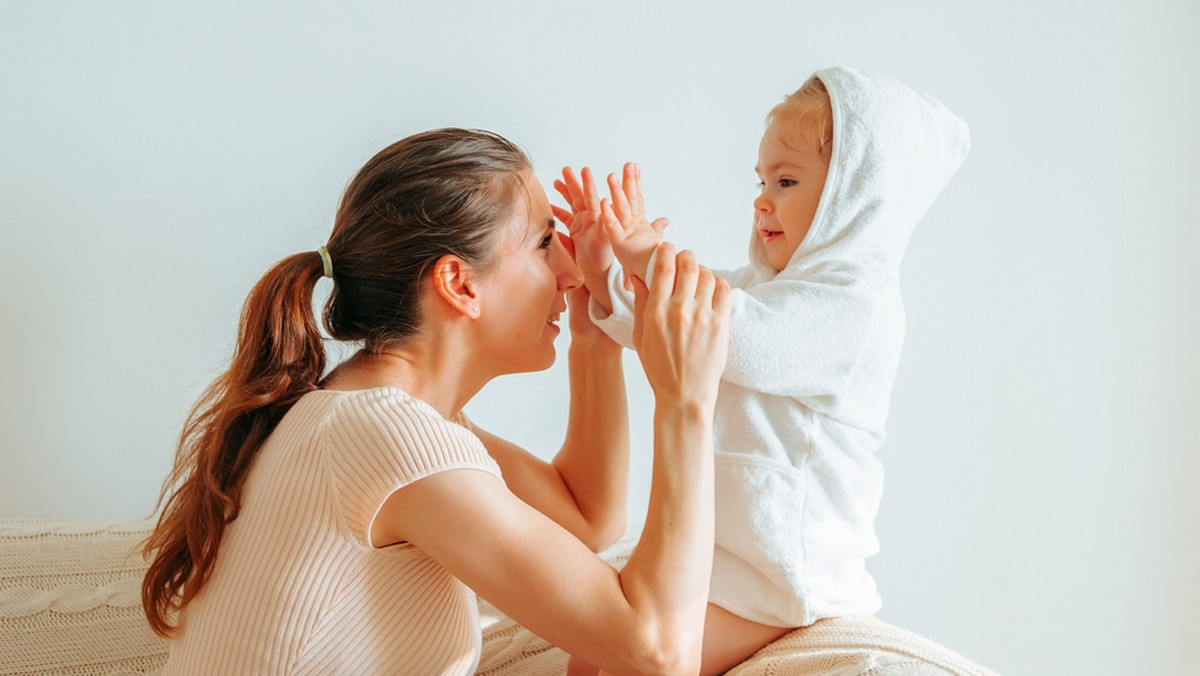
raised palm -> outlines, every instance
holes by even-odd
[[[601,200],[601,220],[609,242],[616,258],[627,271],[644,278],[652,253],[663,240],[662,233],[667,224],[667,219],[661,218],[651,222],[645,217],[643,196],[640,181],[640,169],[634,163],[625,163],[622,176],[619,180],[615,174],[610,174],[607,180],[612,200]]]
[[[574,245],[576,263],[585,277],[589,279],[606,274],[614,258],[614,254],[605,229],[601,222],[602,213],[601,204],[590,168],[584,166],[578,178],[570,167],[564,167],[561,180],[554,181],[554,188],[568,203],[570,211],[556,205],[552,206],[555,216],[566,225]]]

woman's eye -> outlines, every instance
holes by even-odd
[[[554,235],[551,234],[544,237],[539,244],[539,249],[548,249],[550,245],[553,240]]]

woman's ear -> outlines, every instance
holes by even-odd
[[[448,254],[438,259],[433,268],[433,283],[438,296],[452,308],[464,315],[473,319],[479,317],[480,313],[479,301],[475,289],[477,273],[470,265],[457,256]]]

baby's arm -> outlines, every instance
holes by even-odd
[[[877,281],[869,275],[845,270],[813,270],[798,276],[783,274],[770,281],[756,283],[748,268],[732,271],[712,270],[733,286],[730,347],[722,379],[755,392],[808,399],[816,409],[831,407],[844,394],[870,333],[896,331],[903,335],[903,318],[896,303],[881,299]],[[633,295],[623,288],[620,267],[616,267],[608,279],[612,311],[603,311],[594,303],[590,308],[591,318],[612,338],[629,348],[633,313]]]

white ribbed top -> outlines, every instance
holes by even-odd
[[[500,470],[476,436],[458,424],[445,420],[431,406],[393,387],[345,392],[321,390],[308,394],[295,404],[262,448],[249,475],[240,516],[227,528],[210,582],[182,613],[182,635],[173,644],[165,674],[471,674],[478,664],[481,647],[477,600],[473,592],[415,547],[404,544],[377,550],[369,544],[370,524],[384,500],[397,489],[430,474],[453,469],[478,469],[500,476]]]

